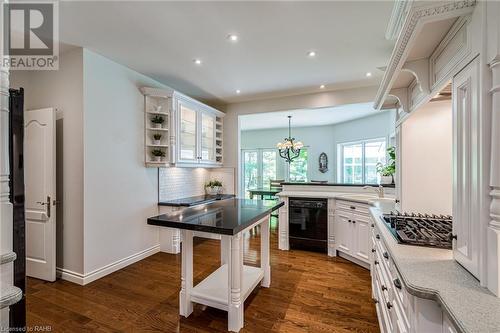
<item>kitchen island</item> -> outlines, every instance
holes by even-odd
[[[182,247],[181,254],[182,258],[180,304],[179,314],[187,318],[193,311],[193,303],[214,307],[228,312],[228,331],[238,332],[244,326],[244,301],[252,291],[259,283],[264,287],[270,287],[269,226],[270,213],[284,205],[280,202],[272,201],[237,199],[233,198],[187,208],[180,212],[160,215],[148,218],[147,223],[151,225],[181,229]],[[196,230],[221,236],[221,266],[196,286],[193,286],[193,234]],[[261,224],[261,267],[243,265],[243,232]]]

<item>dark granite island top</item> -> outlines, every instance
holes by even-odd
[[[273,211],[284,205],[284,202],[280,202],[272,200],[258,200],[238,199],[234,198],[223,200],[215,201],[205,205],[200,205],[184,209],[182,212],[170,213],[148,218],[147,223],[151,225],[161,226],[180,229],[184,229],[226,235],[234,235],[251,226]]]
[[[165,201],[161,201],[157,204],[160,206],[186,207],[189,207],[197,205],[204,204],[220,200],[223,200],[236,197],[234,196],[236,195],[228,194],[210,195],[206,194],[208,195],[203,195],[183,198]]]

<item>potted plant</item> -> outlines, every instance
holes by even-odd
[[[161,162],[166,155],[165,152],[159,149],[153,149],[151,152],[151,153],[153,157],[153,161],[157,162]]]
[[[205,187],[207,194],[214,195],[221,194],[222,192],[222,182],[218,180],[211,180],[205,184]]]
[[[162,134],[158,133],[154,133],[156,134],[153,134],[153,145],[159,145],[161,144],[161,140]]]
[[[165,120],[162,116],[157,115],[151,118],[152,125],[153,123],[153,128],[162,128],[162,126]]]
[[[385,165],[380,162],[378,162],[376,166],[377,170],[377,171],[380,175],[380,184],[393,184],[394,182],[394,178],[393,176],[396,170],[395,159],[396,159],[395,152],[395,148],[396,147],[392,146],[386,149],[389,157],[388,161]]]

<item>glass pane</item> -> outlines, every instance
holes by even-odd
[[[270,180],[276,180],[277,170],[277,151],[263,151],[262,160],[263,183],[262,186],[264,188],[270,188]]]
[[[180,159],[196,159],[196,111],[192,110],[188,108],[181,104],[180,121]]]
[[[378,162],[385,164],[386,158],[386,144],[385,139],[384,141],[368,142],[365,145],[365,183],[373,183],[373,184],[377,183],[377,175],[376,166]]]
[[[344,145],[342,149],[343,149],[343,183],[363,183],[362,162],[362,144],[354,144],[352,145]]]
[[[202,147],[201,145],[202,160],[214,160],[215,150],[215,118],[209,115],[203,114],[202,115],[201,141]]]
[[[299,182],[306,182],[307,180],[307,168],[308,154],[307,149],[303,148],[300,153],[299,157],[293,160],[290,164],[290,181]]]
[[[243,166],[244,180],[245,198],[249,198],[248,190],[253,189],[258,187],[258,155],[257,151],[245,151],[243,154],[243,159],[244,164]]]

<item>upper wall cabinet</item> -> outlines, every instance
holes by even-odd
[[[145,96],[146,115],[158,115],[159,111],[166,110],[159,116],[164,116],[163,127],[156,124],[162,120],[157,118],[146,116],[146,166],[159,167],[171,166],[186,167],[218,167],[223,165],[223,113],[213,108],[173,90],[164,90],[159,94],[160,89],[144,88],[142,90]],[[166,138],[156,141],[154,135],[165,130]],[[167,104],[165,108],[157,106],[163,103]]]

